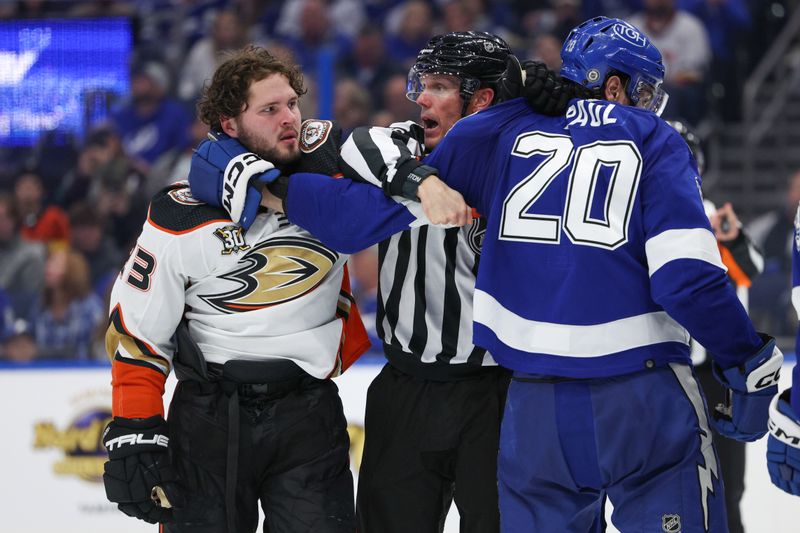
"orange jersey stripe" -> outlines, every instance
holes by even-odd
[[[751,285],[751,279],[743,272],[741,268],[735,260],[732,254],[728,248],[718,243],[723,264],[728,268],[728,274],[733,280],[737,287],[743,286],[749,288]]]
[[[115,359],[112,364],[112,415],[130,418],[146,418],[157,415],[164,416],[163,397],[166,378],[163,374],[148,367],[138,365]]]

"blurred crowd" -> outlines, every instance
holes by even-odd
[[[552,70],[560,67],[560,46],[571,27],[598,14],[625,18],[643,30],[661,50],[666,62],[666,89],[671,96],[664,118],[677,118],[697,127],[707,120],[736,120],[740,117],[741,86],[780,29],[794,3],[789,0],[457,0],[141,0],[56,1],[32,0],[0,3],[0,21],[30,18],[94,17],[123,16],[133,21],[135,54],[130,59],[130,94],[109,97],[109,118],[90,126],[84,138],[66,138],[58,132],[45,133],[34,148],[0,149],[0,359],[23,361],[38,359],[105,359],[103,339],[107,318],[106,302],[110,288],[140,231],[150,196],[164,185],[186,177],[193,147],[207,134],[207,127],[195,118],[194,105],[203,85],[229,52],[253,41],[301,65],[309,91],[300,104],[304,117],[336,118],[346,134],[355,126],[418,119],[418,107],[405,98],[407,71],[431,35],[448,31],[485,30],[504,37],[519,57],[544,61]],[[788,304],[788,263],[794,210],[800,197],[800,173],[788,180],[791,199],[751,234],[767,253],[767,261],[775,274],[769,298],[784,289]],[[375,249],[354,256],[352,270],[368,324],[373,322],[377,276]],[[785,316],[767,317],[794,326]]]

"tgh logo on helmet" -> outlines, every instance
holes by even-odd
[[[633,27],[629,25],[620,23],[613,26],[613,30],[616,35],[633,45],[641,47],[645,47],[647,44],[646,38]]]

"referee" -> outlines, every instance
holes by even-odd
[[[490,533],[499,531],[496,467],[500,423],[510,374],[499,367],[487,351],[472,344],[472,299],[486,222],[478,217],[471,225],[448,229],[432,226],[417,227],[392,236],[379,244],[379,279],[376,329],[388,361],[370,386],[367,395],[365,420],[366,435],[357,491],[357,511],[361,533],[440,533],[453,500],[461,517],[461,533]],[[498,85],[505,71],[510,48],[502,39],[488,33],[460,32],[434,37],[419,54],[409,76],[409,97],[420,106],[422,127],[410,125],[407,146],[424,137],[424,150],[432,150],[458,119],[495,103]],[[365,128],[354,142],[376,179],[387,189],[392,175],[384,162],[391,159],[401,140],[387,143]]]

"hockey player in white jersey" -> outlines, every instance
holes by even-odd
[[[177,183],[155,195],[138,242],[113,288],[106,346],[112,362],[113,416],[103,439],[109,454],[104,476],[107,495],[124,513],[151,522],[162,522],[164,532],[254,532],[258,526],[259,500],[266,514],[264,530],[273,533],[325,532],[353,533],[355,526],[352,477],[349,466],[349,441],[338,391],[331,379],[368,347],[365,331],[349,294],[345,255],[331,250],[276,212],[249,210],[250,228],[247,233],[222,210],[194,199],[186,183]],[[222,64],[199,103],[199,115],[218,135],[238,137],[246,147],[275,163],[261,169],[269,175],[300,168],[334,174],[338,141],[329,121],[301,121],[297,100],[304,91],[300,72],[258,48],[246,48]],[[238,176],[253,160],[235,156],[222,181],[231,191],[240,186]],[[165,422],[162,396],[166,378],[174,367],[179,381]],[[206,157],[213,160],[218,147],[211,142]],[[237,154],[224,153],[226,161]]]

